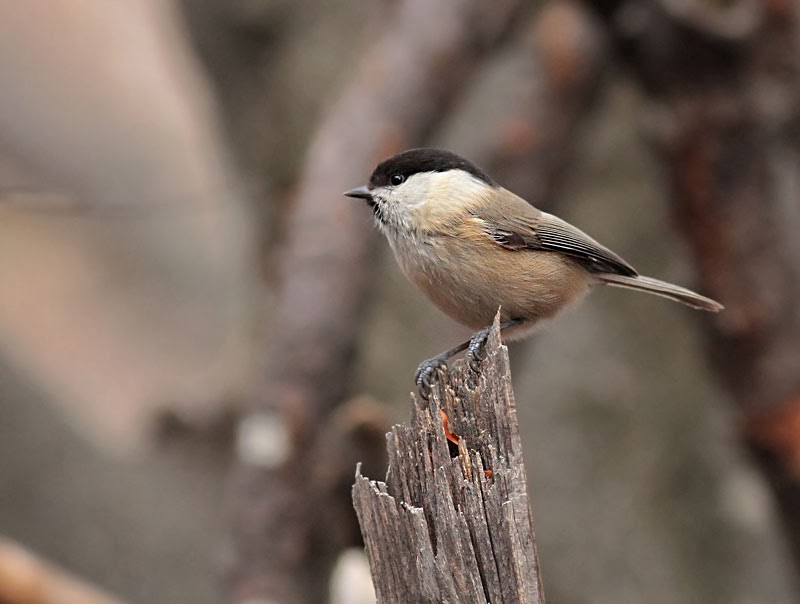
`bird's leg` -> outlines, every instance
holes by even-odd
[[[476,332],[466,344],[467,349],[466,358],[469,367],[475,373],[479,373],[481,364],[485,357],[485,347],[488,335],[491,329],[491,325]],[[521,319],[511,319],[500,324],[500,331],[501,333],[512,327],[519,325],[523,322]]]
[[[485,358],[485,347],[490,327],[486,327],[475,333],[471,338],[468,343],[467,351],[465,357],[469,367],[474,373],[479,373],[481,363]]]
[[[415,373],[415,380],[421,396],[426,399],[429,397],[436,374],[437,369],[447,367],[447,361],[460,352],[467,350],[467,361],[472,372],[479,373],[480,364],[485,356],[485,344],[491,325],[475,333],[470,339],[436,356],[422,362]],[[500,324],[501,333],[507,329],[523,323],[521,319],[513,319]]]

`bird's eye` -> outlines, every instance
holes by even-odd
[[[401,184],[405,181],[405,176],[401,174],[393,174],[392,176],[391,174],[389,181],[391,185],[396,186],[400,185]]]

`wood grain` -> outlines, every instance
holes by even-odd
[[[387,436],[389,467],[385,483],[368,479],[357,469],[353,495],[379,602],[543,603],[531,510],[506,347],[501,343],[497,318],[486,345],[486,357],[477,376],[460,360],[449,370],[441,373],[428,402],[414,395],[411,426],[397,424]],[[440,413],[442,408],[448,415],[450,430],[460,436],[456,456],[455,447],[446,440]]]

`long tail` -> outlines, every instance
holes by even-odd
[[[714,312],[718,312],[724,308],[720,303],[679,286],[652,278],[641,276],[632,277],[613,274],[603,274],[598,276],[602,281],[611,285],[643,291],[668,298],[682,303],[696,309]]]

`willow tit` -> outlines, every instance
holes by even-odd
[[[343,195],[364,199],[371,208],[378,228],[385,235],[403,272],[443,311],[456,321],[479,331],[470,340],[422,363],[414,376],[421,392],[429,391],[437,367],[445,365],[449,358],[466,349],[471,368],[477,369],[488,330],[499,307],[501,314],[501,331],[506,338],[516,338],[529,334],[540,321],[550,318],[585,295],[594,285],[607,284],[643,291],[675,300],[697,309],[716,312],[724,308],[717,302],[684,288],[641,275],[622,258],[567,222],[540,210],[502,186],[470,162],[446,150],[423,148],[404,151],[380,163],[371,175],[368,186],[354,188]]]

